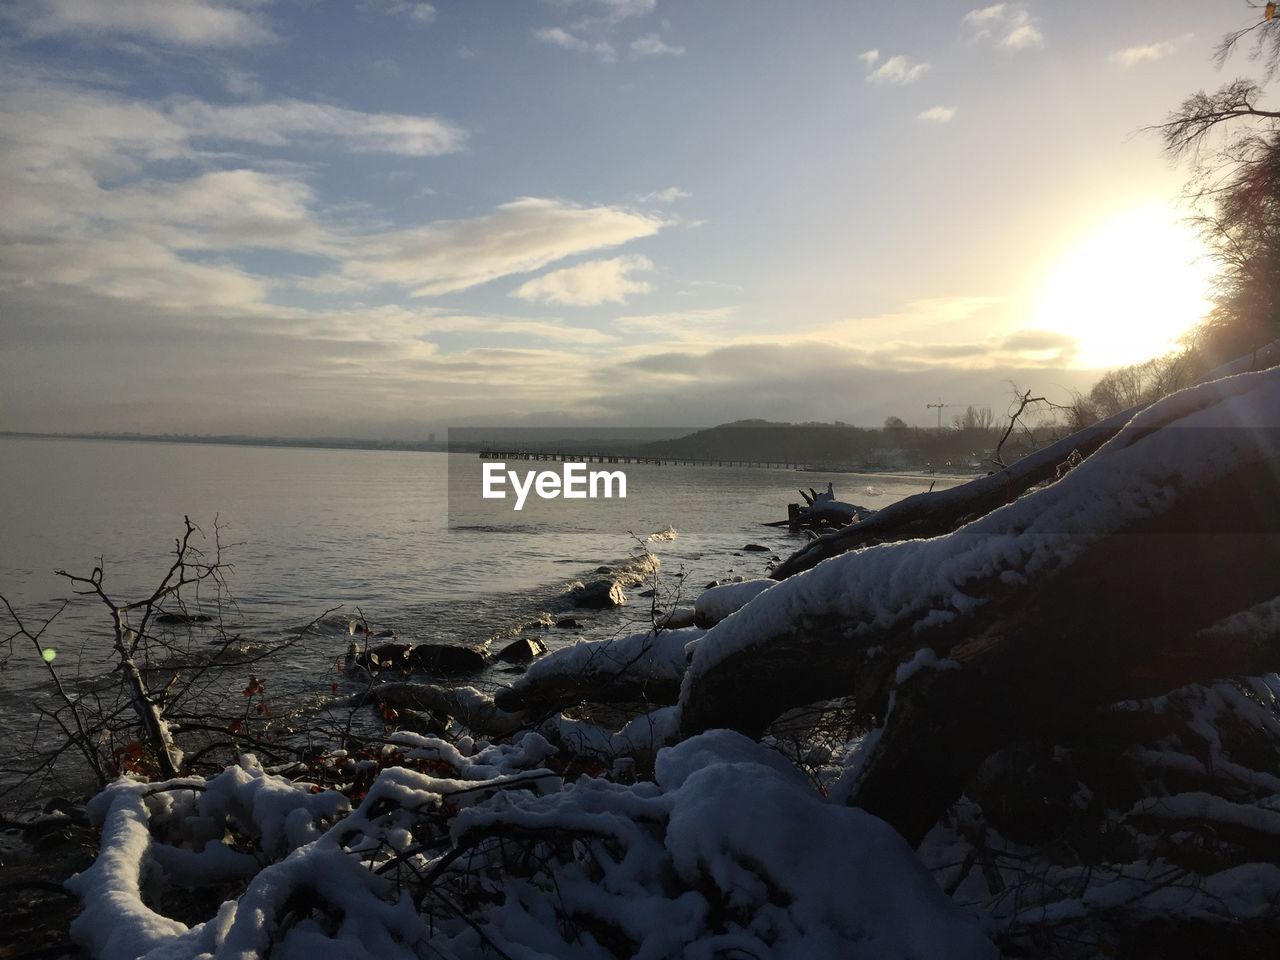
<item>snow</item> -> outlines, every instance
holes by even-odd
[[[707,624],[717,624],[749,603],[762,593],[776,585],[775,581],[766,578],[746,580],[723,584],[705,590],[696,598],[694,608],[698,621]]]
[[[932,648],[924,647],[917,651],[911,660],[901,663],[898,667],[895,674],[895,685],[900,686],[921,670],[930,669],[960,669],[960,663],[950,659],[940,659]]]
[[[659,680],[678,680],[683,674],[687,665],[686,647],[703,637],[705,630],[690,627],[685,628],[644,632],[605,640],[584,640],[546,655],[532,663],[524,675],[511,685],[515,692],[527,691],[554,678],[570,677],[583,679],[586,683],[594,676],[623,676]]]
[[[492,955],[487,940],[512,956],[602,960],[615,955],[596,935],[625,938],[637,958],[715,957],[732,948],[750,955],[784,958],[986,958],[996,954],[977,919],[945,898],[895,831],[867,813],[828,802],[778,753],[735,733],[715,730],[658,752],[655,781],[625,785],[587,776],[570,785],[540,766],[553,749],[544,737],[529,732],[508,744],[450,744],[436,737],[395,734],[394,755],[443,762],[458,775],[440,777],[397,766],[383,768],[354,811],[341,795],[265,772],[251,757],[208,782],[192,779],[152,785],[121,779],[96,799],[92,815],[103,825],[104,846],[96,863],[69,884],[86,902],[74,934],[99,960],[284,957],[401,960],[440,956],[471,960]],[[192,856],[229,866],[229,830],[260,829],[260,855],[268,860],[240,895],[191,928],[150,911],[140,895],[148,873],[160,869],[153,835],[203,837],[167,863],[180,872]],[[548,837],[535,858],[500,837]],[[281,926],[286,907],[301,896],[312,906]],[[466,919],[441,905],[451,896],[468,896]],[[412,886],[428,870],[442,875],[435,887]],[[451,817],[446,834],[432,825]],[[578,837],[569,847],[554,838]]]
[[[67,882],[67,887],[83,899],[82,913],[73,921],[71,932],[92,954],[110,960],[139,957],[188,932],[185,925],[157,914],[144,904],[140,889],[151,842],[148,826],[149,815],[141,795],[141,784],[125,780],[98,798],[110,797],[109,804],[98,802],[97,809],[108,808],[101,822],[101,852],[93,865]]]
[[[1178,821],[1189,820],[1201,820],[1241,827],[1261,833],[1280,835],[1280,811],[1270,810],[1258,805],[1235,803],[1215,795],[1199,791],[1195,791],[1141,801],[1129,811],[1129,816],[1145,816]]]
[[[652,756],[661,747],[675,740],[679,731],[678,709],[673,706],[660,708],[630,720],[618,731],[585,721],[568,718],[558,714],[539,724],[539,730],[570,750],[581,755],[613,760],[621,757]]]

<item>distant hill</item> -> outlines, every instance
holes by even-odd
[[[854,427],[847,424],[794,424],[755,420],[742,420],[698,431],[683,437],[648,443],[641,449],[644,456],[724,460],[751,460],[811,463],[850,463],[863,461],[874,451],[893,445],[894,438],[886,437],[885,431]]]

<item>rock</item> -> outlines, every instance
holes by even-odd
[[[770,548],[766,546],[756,543],[750,543],[741,548],[743,551],[752,552],[770,552]]]
[[[495,657],[502,662],[514,663],[526,662],[546,652],[546,647],[541,641],[533,638],[521,637],[500,650]]]
[[[644,598],[650,598],[656,596],[656,591],[653,589],[647,589],[639,592],[637,596]]]
[[[572,591],[571,598],[574,605],[581,608],[596,609],[607,609],[625,605],[627,600],[621,586],[613,580],[603,579],[596,580],[576,588]]]
[[[486,666],[487,660],[483,654],[472,648],[442,644],[421,644],[411,648],[409,656],[409,669],[438,674],[459,674],[478,673]]]
[[[566,617],[560,619],[555,622],[555,627],[561,629],[582,629],[582,624],[575,619],[570,617]]]
[[[209,622],[213,619],[211,615],[204,614],[193,614],[171,613],[160,613],[156,618],[157,624],[172,625],[182,624],[205,623]]]
[[[385,644],[362,651],[353,643],[348,646],[347,659],[348,667],[357,666],[370,674],[401,672],[410,668],[412,647],[408,644]]]

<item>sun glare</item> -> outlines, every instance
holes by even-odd
[[[1079,347],[1076,365],[1088,368],[1110,368],[1147,360],[1174,346],[1177,339],[1208,313],[1212,267],[1202,241],[1173,208],[1160,205],[1133,209],[1109,219],[1071,248],[1051,270],[1038,295],[1034,326],[1076,337]]]

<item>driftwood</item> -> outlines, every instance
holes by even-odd
[[[785,710],[824,699],[852,695],[865,719],[883,723],[866,747],[859,777],[847,786],[850,800],[887,820],[916,842],[960,792],[978,762],[1017,733],[1072,729],[1092,712],[1121,698],[1159,693],[1192,682],[1280,669],[1280,637],[1207,640],[1202,631],[1223,619],[1280,595],[1280,375],[1275,371],[1181,393],[1145,413],[1107,448],[1057,483],[948,537],[882,546],[852,554],[768,590],[758,611],[751,604],[707,634],[697,649],[681,695],[681,734],[724,726],[757,736]],[[1201,410],[1227,421],[1242,402],[1271,415],[1270,429],[1192,429]],[[919,656],[918,669],[900,667]]]
[[[938,536],[954,531],[967,522],[1011,502],[1039,484],[1054,478],[1062,466],[1075,457],[1086,458],[1119,432],[1143,407],[1137,406],[1114,415],[1031,454],[994,473],[945,490],[914,495],[897,502],[852,525],[817,538],[776,566],[770,576],[779,581],[811,568],[826,559],[859,548],[885,542]],[[1280,362],[1280,339],[1205,375],[1199,382],[1208,382],[1239,373],[1265,369]]]

